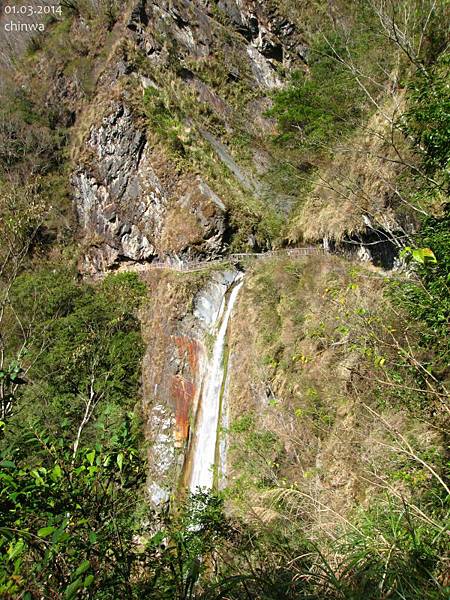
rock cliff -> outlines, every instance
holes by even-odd
[[[193,425],[196,421],[206,376],[210,367],[210,354],[223,308],[225,297],[238,274],[237,270],[223,270],[201,275],[193,279],[191,275],[185,275],[180,278],[172,275],[163,275],[159,278],[150,277],[149,282],[152,295],[151,305],[142,317],[144,334],[148,345],[143,364],[143,406],[146,425],[145,430],[149,443],[149,491],[153,503],[160,504],[181,481],[188,467],[188,449],[192,443]]]
[[[83,271],[88,272],[104,271],[115,266],[121,261],[150,261],[155,258],[178,257],[185,255],[214,257],[223,251],[227,220],[225,205],[200,176],[190,175],[168,185],[163,184],[152,167],[152,150],[146,142],[145,132],[135,124],[129,108],[122,103],[111,107],[112,112],[106,116],[98,127],[92,127],[85,145],[90,154],[85,166],[79,166],[72,179],[75,192],[75,202],[80,226],[84,234],[92,239],[89,249],[84,258]]]
[[[254,125],[260,134],[269,132],[273,125],[264,115],[267,92],[282,84],[283,68],[306,61],[305,46],[292,23],[259,3],[247,2],[180,2],[138,2],[114,28],[117,41],[99,75],[96,94],[78,120],[75,168],[72,177],[76,210],[85,250],[80,269],[90,274],[115,267],[121,262],[197,258],[210,259],[224,253],[233,237],[245,239],[251,245],[265,213],[272,210],[265,196],[270,192],[255,180],[255,173],[267,159],[263,150],[245,166],[227,145],[228,138],[246,131],[252,137]],[[147,121],[146,110],[160,111],[153,120]],[[171,136],[174,140],[175,153],[163,143]],[[251,113],[252,121],[243,122]],[[105,85],[112,91],[105,94]]]

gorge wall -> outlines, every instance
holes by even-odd
[[[450,214],[449,209],[449,35],[446,0],[127,0],[5,1],[0,3],[0,592],[1,598],[228,598],[384,600],[435,600],[448,597],[448,447]],[[33,36],[29,25],[44,13],[41,29]]]
[[[271,143],[275,123],[267,112],[272,92],[286,85],[286,73],[296,70],[308,73],[308,46],[299,29],[279,7],[249,1],[199,2],[141,1],[126,10],[114,26],[107,58],[99,67],[95,92],[76,117],[72,147],[74,169],[71,177],[82,250],[78,267],[84,275],[91,276],[157,262],[210,261],[234,251],[264,251],[287,243],[287,237],[323,244],[328,250],[353,254],[366,261],[392,266],[396,255],[392,236],[401,228],[393,211],[384,211],[390,196],[386,193],[364,209],[355,211],[343,207],[338,229],[333,219],[322,218],[330,210],[325,203],[317,214],[313,206],[321,181],[305,205],[310,208],[288,222],[293,203],[270,178],[282,158]],[[223,355],[213,357],[223,314],[238,272],[232,269],[192,275],[146,274],[151,299],[148,314],[141,315],[147,347],[143,370],[144,416],[149,447],[149,491],[155,505],[166,500],[182,481],[188,488],[190,469],[198,482],[209,480],[209,474],[200,475],[191,463],[195,454],[195,435],[200,434],[203,394],[220,403],[225,383],[220,376],[213,392],[207,390],[215,371],[222,368]],[[248,323],[242,312],[231,318],[232,345],[238,349],[226,382],[230,397],[230,427],[246,415],[271,441],[267,450],[273,473],[282,473],[286,465],[300,460],[302,472],[315,472],[329,451],[311,447],[321,443],[321,435],[297,424],[296,411],[301,411],[284,387],[295,386],[290,373],[280,375],[278,349],[266,365],[253,357],[266,354],[258,347],[263,307],[249,306],[248,295],[258,278],[251,269],[243,293],[243,301],[256,325],[244,340],[233,321]],[[293,415],[284,415],[284,426],[302,438],[299,449],[285,431],[280,435],[269,407],[293,401]],[[328,414],[328,408],[318,409],[321,385],[313,382],[302,391],[312,412]],[[354,365],[357,361],[352,353],[340,359],[331,352],[331,360],[348,385],[347,364]],[[285,269],[317,269],[319,264],[312,259],[291,259]],[[252,477],[237,466],[242,458],[234,447],[230,433],[231,455],[240,476]],[[323,258],[319,262],[325,271],[333,267],[333,258]],[[327,426],[326,442],[334,447],[334,429]],[[373,172],[357,176],[370,184]],[[309,352],[301,352],[307,370]],[[329,169],[339,168],[339,156]],[[336,400],[322,400],[330,408]],[[342,472],[352,472],[348,463]],[[225,341],[227,330],[220,332]],[[273,234],[274,222],[279,233]]]

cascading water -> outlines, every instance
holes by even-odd
[[[212,489],[214,481],[214,468],[216,461],[216,451],[220,418],[222,393],[226,376],[224,364],[224,353],[228,326],[231,314],[238,295],[243,283],[243,275],[239,274],[228,298],[224,297],[221,315],[220,326],[215,339],[211,359],[206,376],[202,395],[201,395],[191,456],[191,470],[189,480],[189,488],[193,493],[199,488]]]

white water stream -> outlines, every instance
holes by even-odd
[[[219,329],[216,336],[211,359],[209,363],[199,407],[199,413],[197,419],[191,459],[191,469],[189,485],[190,491],[195,492],[198,487],[212,489],[214,480],[214,467],[216,460],[216,447],[218,435],[221,406],[221,397],[224,386],[224,379],[226,375],[224,365],[224,353],[226,342],[228,325],[233,308],[243,282],[243,275],[239,274],[228,298],[224,297],[223,306],[220,312],[222,316]]]

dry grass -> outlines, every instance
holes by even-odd
[[[177,253],[187,249],[197,244],[201,244],[203,240],[203,231],[196,217],[188,208],[180,206],[174,206],[169,211],[166,218],[164,230],[161,241],[161,247]]]
[[[290,226],[289,237],[293,240],[303,239],[307,241],[312,241],[327,238],[340,242],[344,237],[364,231],[368,222],[374,226],[389,231],[398,229],[395,208],[399,201],[396,192],[398,175],[405,166],[398,163],[399,157],[394,147],[404,149],[400,134],[392,129],[392,119],[397,118],[400,113],[403,99],[401,95],[386,102],[381,111],[374,114],[364,130],[355,135],[346,146],[336,149],[334,161],[327,169],[319,174],[313,189]]]
[[[391,389],[378,384],[377,380],[389,380],[389,370],[398,358],[397,350],[389,346],[390,327],[401,335],[405,325],[383,297],[386,283],[382,273],[374,268],[357,267],[339,258],[327,256],[295,260],[276,260],[259,265],[247,278],[232,325],[232,373],[230,387],[231,423],[236,423],[246,414],[253,415],[253,426],[246,432],[232,432],[229,458],[232,492],[244,502],[244,514],[253,506],[253,518],[271,522],[278,517],[303,523],[310,533],[322,531],[333,536],[354,508],[368,506],[381,490],[388,488],[390,473],[405,469],[405,456],[395,450],[398,442],[382,419],[394,430],[412,436],[421,449],[439,445],[439,436],[398,402]],[[270,434],[275,441],[262,451],[254,442],[254,433]],[[291,488],[297,492],[281,501],[277,494]],[[408,493],[401,480],[395,484],[395,493]],[[384,360],[380,363],[380,352],[384,352]]]

